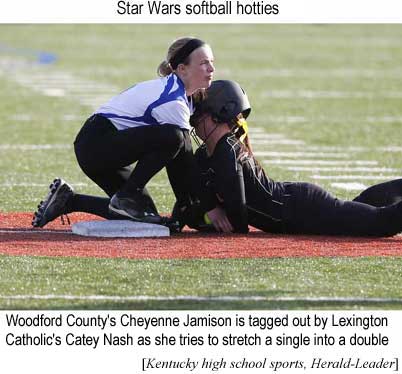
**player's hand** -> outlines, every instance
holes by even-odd
[[[233,232],[234,229],[229,221],[225,211],[222,207],[218,206],[217,207],[207,212],[207,215],[216,230],[216,231],[221,232],[228,233]]]

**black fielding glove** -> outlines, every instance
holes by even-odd
[[[181,231],[185,225],[186,225],[193,229],[200,231],[207,232],[211,232],[215,230],[212,224],[206,223],[204,218],[205,212],[201,205],[200,200],[193,200],[189,199],[183,202],[176,201],[175,206],[174,204],[171,220],[177,222],[179,227]]]

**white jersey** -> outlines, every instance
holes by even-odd
[[[193,110],[193,106],[192,101],[187,98],[184,85],[180,78],[173,73],[165,77],[139,83],[117,95],[99,108],[95,113],[103,116],[109,119],[115,126],[119,130],[140,126],[169,124],[178,126],[183,129],[190,130],[189,120]]]

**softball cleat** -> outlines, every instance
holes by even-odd
[[[53,182],[49,187],[49,192],[47,196],[44,200],[39,203],[37,211],[34,214],[32,222],[32,226],[41,228],[58,217],[66,213],[65,209],[68,201],[74,194],[73,189],[69,184],[62,179],[58,178],[53,181]]]
[[[130,196],[123,195],[119,193],[117,193],[111,198],[109,206],[110,211],[138,222],[142,222],[158,224],[162,224],[163,220],[161,216],[157,212],[152,200],[149,196],[144,195],[141,190],[140,190]]]

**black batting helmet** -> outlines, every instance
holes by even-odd
[[[207,113],[218,123],[228,123],[235,119],[241,113],[245,119],[250,114],[251,108],[247,95],[245,92],[237,82],[228,80],[215,80],[205,92],[206,97],[196,104],[195,111],[191,123],[194,126],[197,120],[202,114]]]

